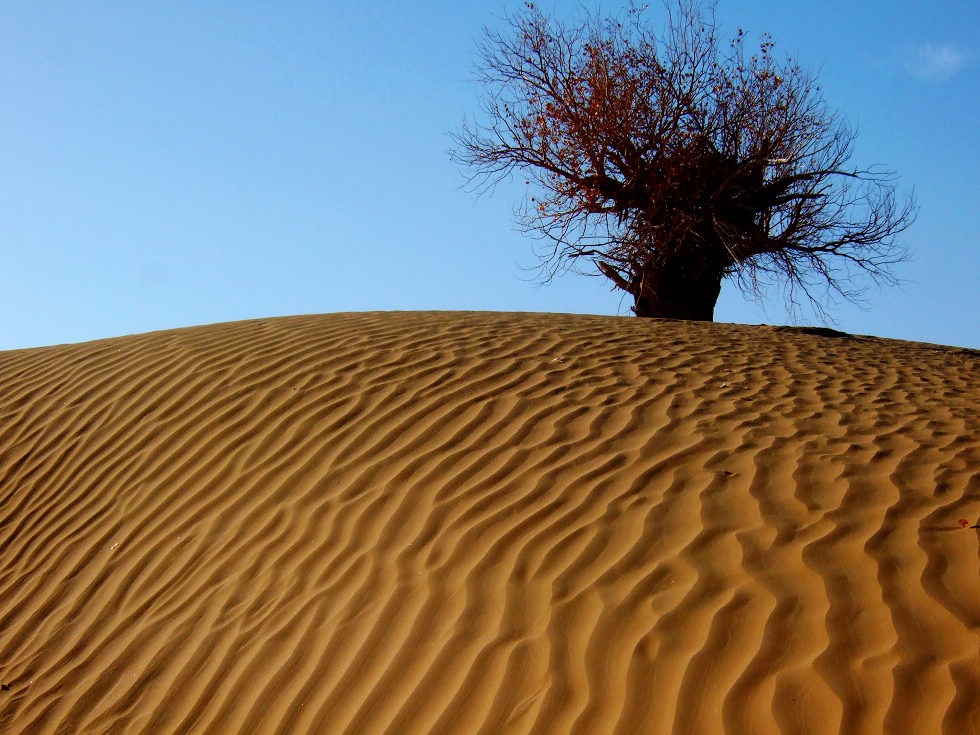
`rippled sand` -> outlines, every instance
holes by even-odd
[[[980,519],[980,352],[808,330],[584,316],[487,313],[366,313],[256,320],[0,354],[0,733],[580,733],[585,734],[980,733],[980,531],[960,526]]]

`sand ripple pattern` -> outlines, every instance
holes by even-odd
[[[258,320],[0,354],[0,712],[1,733],[660,734],[980,733],[980,534],[957,523],[980,518],[980,355],[974,351],[788,329],[582,316],[468,313],[368,313]]]

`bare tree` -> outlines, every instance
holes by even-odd
[[[853,277],[864,273],[873,281],[895,282],[889,268],[907,255],[894,238],[914,220],[913,199],[897,202],[894,174],[875,168],[850,168],[854,133],[825,102],[815,80],[791,59],[776,60],[771,39],[764,35],[757,52],[749,57],[741,28],[728,45],[719,43],[713,7],[704,8],[694,0],[680,0],[668,9],[667,29],[659,36],[651,30],[645,10],[635,6],[623,17],[587,17],[576,25],[546,17],[529,2],[521,14],[505,17],[504,32],[485,31],[477,66],[483,86],[481,121],[466,121],[454,135],[453,159],[470,167],[472,183],[489,189],[516,171],[533,187],[517,214],[522,230],[539,236],[548,246],[539,251],[544,281],[566,268],[603,276],[632,297],[637,316],[711,320],[723,278],[732,277],[742,290],[759,297],[765,284],[784,279],[792,304],[801,291],[822,314],[821,287],[855,300],[862,292]]]

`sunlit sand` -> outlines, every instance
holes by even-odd
[[[970,528],[980,516],[980,355],[976,351],[796,329],[574,315],[410,312],[325,315],[240,322],[0,354],[0,733],[580,733],[585,734],[980,733],[980,531]]]

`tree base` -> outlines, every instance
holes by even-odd
[[[646,284],[638,293],[634,293],[634,305],[633,310],[636,316],[646,318],[665,318],[702,321],[713,321],[713,313],[721,288],[721,276],[702,275],[698,277],[688,277],[667,271],[658,275],[655,284]]]

